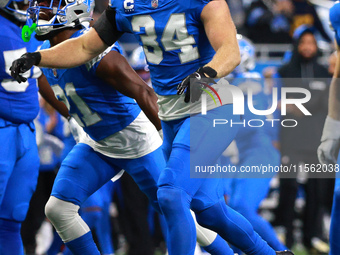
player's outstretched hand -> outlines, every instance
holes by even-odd
[[[336,163],[340,145],[340,121],[335,120],[328,116],[326,119],[324,127],[320,145],[318,148],[317,152],[320,163],[325,164],[332,164]]]
[[[198,101],[201,95],[203,90],[202,89],[208,85],[212,83],[216,83],[213,78],[215,78],[217,74],[217,73],[213,68],[206,66],[207,67],[202,67],[182,80],[182,82],[178,85],[177,90],[177,94],[182,95],[185,91],[185,96],[184,100],[187,104],[189,101],[194,102]]]
[[[20,58],[14,61],[13,62],[11,68],[10,66],[11,75],[16,81],[20,83],[22,82],[26,82],[28,78],[23,77],[22,74],[29,70],[30,70],[33,65],[38,65],[41,59],[41,55],[38,51],[33,53],[27,53],[23,54]]]
[[[322,142],[318,148],[317,152],[319,161],[322,164],[335,164],[337,160],[337,156],[339,151],[340,140],[330,139]]]

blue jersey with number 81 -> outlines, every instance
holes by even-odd
[[[177,85],[187,76],[210,61],[215,53],[206,36],[200,16],[203,8],[211,0],[165,0],[111,0],[111,6],[116,8],[116,19],[117,27],[119,31],[132,33],[136,35],[144,50],[151,74],[152,84],[157,94],[162,95],[174,95],[177,91]]]
[[[122,53],[120,46],[117,43],[100,55],[87,63],[78,67],[67,69],[57,69],[41,68],[58,99],[64,102],[68,108],[70,113],[83,128],[86,133],[95,141],[99,141],[127,127],[139,114],[141,110],[135,100],[122,94],[96,76],[96,70],[101,60],[106,54],[112,50]],[[80,36],[85,30],[79,30],[71,38]],[[42,49],[50,48],[50,43],[47,41],[43,44]]]

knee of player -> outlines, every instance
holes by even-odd
[[[185,207],[189,209],[190,207],[190,203],[191,199],[189,195],[184,191],[173,187],[161,186],[158,190],[157,194],[158,200],[158,202],[164,214],[164,210],[168,211],[170,210],[175,212],[178,209]]]
[[[66,220],[69,218],[74,218],[74,217],[78,212],[79,208],[80,207],[69,202],[61,200],[53,196],[51,196],[45,206],[45,214],[49,220],[53,223],[57,221],[59,222],[62,220]]]
[[[54,197],[50,197],[50,198],[46,204],[45,207],[45,214],[48,219],[52,222],[54,221],[54,220],[58,215],[59,211],[60,210],[56,208],[56,204],[53,198]]]

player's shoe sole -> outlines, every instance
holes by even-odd
[[[294,255],[293,252],[287,250],[285,251],[276,251],[276,254],[279,255]]]

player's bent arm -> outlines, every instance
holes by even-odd
[[[338,45],[337,48],[337,58],[335,70],[332,81],[330,87],[329,101],[329,105],[328,116],[335,120],[339,120],[340,122],[340,49]]]
[[[236,36],[236,29],[231,17],[231,15],[227,4],[225,0],[214,0],[207,4],[203,9],[201,15],[201,19],[204,25],[205,31],[210,42],[216,53],[213,58],[207,65],[217,71],[217,77],[220,78],[225,76],[232,72],[236,66],[240,63],[240,53]]]
[[[136,100],[136,101],[148,118],[155,126],[159,130],[161,129],[161,125],[160,121],[158,117],[158,112],[157,97],[152,88],[149,87],[130,66],[125,58],[119,53],[115,51],[110,51],[101,61],[98,66],[96,70],[96,75],[114,88],[121,93]]]
[[[319,160],[322,164],[332,164],[336,163],[338,155],[340,144],[340,84],[339,80],[340,76],[340,50],[337,45],[337,59],[336,66],[332,81],[330,87],[329,102],[329,106],[328,115],[325,122],[322,134],[320,147],[319,145],[317,152]]]
[[[78,66],[87,62],[95,57],[105,50],[109,46],[104,43],[95,30],[92,27],[89,32],[86,33],[79,37],[66,40],[63,42],[49,49],[39,51],[41,55],[39,66],[53,68],[70,68]]]
[[[46,101],[48,103],[55,109],[63,116],[66,118],[69,118],[69,112],[65,104],[57,99],[53,91],[44,74],[42,74],[38,79],[39,92],[41,95]]]

